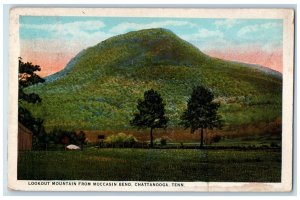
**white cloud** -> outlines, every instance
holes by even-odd
[[[220,27],[231,28],[235,25],[240,23],[238,20],[234,19],[227,19],[223,20],[217,20],[214,22],[215,26],[219,27],[218,28]]]
[[[78,52],[89,47],[93,46],[106,39],[110,37],[111,37],[104,33],[100,32],[98,32],[91,34],[81,33],[77,33],[77,37],[64,38],[58,39],[36,39],[30,40],[26,39],[21,42],[27,45],[25,46],[29,46],[32,51],[45,52],[59,52],[63,53]]]
[[[91,21],[81,21],[66,23],[47,24],[21,24],[21,28],[35,29],[44,30],[54,31],[63,29],[79,30],[77,29],[88,30],[97,30],[106,26],[105,25],[102,21],[89,20]]]
[[[91,21],[82,21],[66,23],[48,24],[40,24],[42,25],[34,24],[21,24],[21,28],[24,29],[34,29],[40,31],[46,31],[54,38],[63,38],[61,37],[74,38],[83,37],[85,38],[90,36],[96,33],[104,35],[103,34],[105,33],[100,31],[105,25],[102,21],[89,20]]]
[[[280,27],[283,25],[280,23],[265,23],[263,24],[258,24],[246,26],[242,27],[237,33],[237,36],[240,37],[246,37],[249,33],[253,33],[266,30],[273,28]]]
[[[128,31],[136,30],[153,28],[157,28],[172,27],[185,26],[192,27],[196,27],[196,24],[194,24],[190,22],[184,21],[168,20],[166,21],[158,22],[154,22],[145,24],[141,23],[133,23],[127,22],[119,24],[115,26],[110,29],[110,32],[118,34],[127,32]]]
[[[216,39],[211,40],[213,39],[207,40],[203,40],[195,44],[201,51],[207,51],[219,49],[225,49],[234,45],[231,41],[226,40],[223,38],[214,38]]]
[[[41,38],[31,39],[24,39],[23,42],[30,46],[26,43],[31,43],[32,50],[35,51],[53,51],[53,52],[61,50],[68,52],[77,52],[83,49],[96,44],[112,36],[111,34],[108,34],[100,30],[106,25],[101,21],[96,21],[91,20],[89,21],[82,21],[66,23],[48,24],[36,25],[38,24],[21,24],[21,29],[31,29],[37,31],[37,34],[43,35],[46,31],[51,37],[46,36]]]
[[[269,43],[255,42],[251,43],[245,42],[235,42],[228,40],[224,38],[221,38],[213,40],[209,40],[202,42],[201,42],[196,45],[200,50],[207,51],[212,51],[216,50],[225,53],[229,51],[229,50],[233,51],[233,50],[238,53],[243,53],[256,51],[260,51],[270,53],[274,52],[276,50],[281,50],[282,48],[282,43],[278,42],[267,42]]]
[[[224,35],[221,31],[217,30],[215,31],[209,30],[202,28],[204,29],[199,29],[197,34],[198,36],[198,37],[202,38],[206,38],[215,37],[222,38]]]
[[[196,33],[185,35],[182,36],[183,39],[190,41],[196,41],[203,40],[209,38],[214,40],[218,39],[218,40],[223,38],[224,36],[223,32],[222,32],[218,30],[210,30],[202,28],[203,29],[199,29]]]

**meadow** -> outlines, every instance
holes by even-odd
[[[229,150],[197,149],[147,149],[125,148],[102,148],[90,147],[80,151],[25,151],[19,153],[18,162],[18,180],[94,180],[127,181],[177,181],[244,182],[281,182],[281,153],[280,149],[241,150],[227,149]]]

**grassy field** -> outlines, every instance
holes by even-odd
[[[92,147],[79,151],[36,151],[20,152],[18,159],[18,179],[23,180],[98,180],[141,181],[202,181],[235,182],[280,182],[281,178],[281,154],[280,150],[249,150],[245,151],[233,150],[166,149],[123,149],[119,148],[109,149],[99,149]]]

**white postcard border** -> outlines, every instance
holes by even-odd
[[[294,53],[294,11],[291,9],[193,9],[189,8],[181,9],[157,8],[14,8],[10,11],[9,38],[9,98],[8,153],[8,187],[13,190],[32,191],[167,191],[192,191],[196,192],[205,191],[221,192],[219,191],[246,192],[287,192],[292,190],[292,166],[293,144],[292,140],[293,130],[293,87]],[[42,184],[42,182],[58,182],[62,183],[73,182],[89,182],[92,184],[95,182],[116,182],[114,181],[29,181],[17,180],[17,153],[18,95],[18,57],[20,52],[19,35],[19,15],[44,16],[86,16],[119,17],[159,17],[182,18],[229,18],[248,19],[252,18],[273,19],[284,19],[283,48],[283,79],[282,130],[283,134],[282,139],[282,179],[281,183],[270,183],[208,182],[177,182],[181,183],[185,186],[172,186],[172,182],[158,182],[161,183],[170,183],[171,187],[157,186],[146,186],[138,187],[134,185],[137,183],[147,183],[145,182],[127,182],[118,181],[117,184],[124,183],[129,183],[133,186],[113,186],[109,187],[89,186],[84,186],[80,187],[72,185],[68,186],[64,185],[30,185],[30,183],[36,182]],[[152,184],[157,182],[148,182]]]

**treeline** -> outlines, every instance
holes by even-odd
[[[86,142],[86,136],[85,134],[82,130],[78,133],[74,132],[76,131],[71,131],[58,129],[54,129],[54,130],[48,133],[44,132],[43,134],[38,135],[34,135],[33,149],[36,150],[49,150],[53,149],[55,150],[64,148],[65,150],[67,146],[67,145],[71,144],[79,146],[82,150]]]

